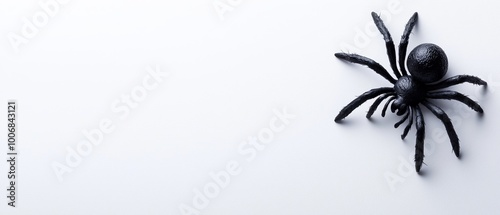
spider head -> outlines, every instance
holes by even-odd
[[[407,105],[402,97],[397,97],[391,105],[391,110],[393,113],[397,110],[396,114],[399,116],[403,115],[408,110],[408,106]]]
[[[397,96],[391,106],[391,110],[393,113],[397,110],[396,115],[403,115],[408,110],[408,106],[414,106],[418,104],[425,99],[426,92],[424,86],[419,82],[415,80],[415,77],[411,76],[403,76],[398,79],[395,84],[394,89]]]
[[[438,46],[434,44],[428,43],[424,43],[414,48],[410,53],[408,57],[407,64],[408,69],[413,78],[418,81],[424,83],[430,83],[435,82],[443,78],[447,71],[448,66],[448,62],[447,57],[444,51]]]

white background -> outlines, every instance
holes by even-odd
[[[1,138],[0,157],[6,157],[6,100],[17,99],[19,106],[19,146],[17,208],[6,206],[7,162],[0,163],[1,214],[181,214],[180,205],[193,207],[194,192],[213,182],[209,172],[221,172],[232,159],[239,163],[240,172],[203,208],[197,208],[200,214],[226,215],[269,214],[495,214],[500,210],[500,137],[497,133],[500,81],[498,58],[500,16],[496,6],[487,1],[371,1],[232,1],[231,11],[224,13],[222,19],[214,8],[212,0],[158,1],[87,1],[71,0],[60,8],[27,44],[21,44],[17,53],[9,41],[9,34],[22,35],[23,16],[30,20],[43,9],[38,4],[47,0],[0,1],[0,100]],[[341,108],[361,93],[375,87],[389,86],[388,82],[367,68],[342,62],[332,56],[337,51],[355,52],[373,58],[389,69],[382,35],[368,33],[364,27],[372,23],[371,11],[388,13],[383,18],[397,45],[407,21],[414,11],[419,11],[419,21],[410,38],[409,50],[423,42],[437,43],[447,53],[450,65],[448,75],[471,74],[490,82],[488,89],[464,83],[453,88],[480,102],[485,111],[483,118],[457,101],[436,102],[452,117],[462,145],[462,159],[454,157],[443,124],[425,109],[427,151],[422,175],[415,174],[412,159],[415,140],[414,126],[405,140],[400,139],[403,128],[394,129],[393,125],[400,118],[391,113],[382,119],[379,108],[370,122],[364,116],[371,102],[365,104],[348,116],[343,124],[334,124],[333,119]],[[76,166],[59,181],[53,168],[54,163],[64,164],[69,148],[75,148],[85,137],[81,131],[98,128],[99,121],[106,118],[112,120],[116,128]],[[109,108],[113,102],[139,85],[147,74],[146,67],[156,65],[171,74],[123,119]],[[238,146],[267,128],[274,115],[273,110],[285,108],[295,116],[282,132],[275,133],[272,141],[249,162],[249,156],[238,152]],[[400,2],[395,12],[389,13],[389,2]],[[366,34],[365,43],[355,42],[357,34]],[[345,44],[351,45],[355,50],[346,49]]]

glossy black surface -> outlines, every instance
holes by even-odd
[[[430,43],[426,43],[416,46],[410,53],[408,57],[407,64],[408,69],[410,74],[417,80],[424,83],[432,83],[437,81],[444,77],[447,71],[448,65],[448,60],[446,55],[444,51],[438,46]]]
[[[483,109],[474,101],[459,92],[441,89],[463,83],[470,83],[480,85],[487,85],[486,82],[477,77],[468,75],[458,75],[439,82],[445,76],[448,66],[447,56],[439,46],[429,43],[422,44],[414,48],[408,56],[407,64],[410,75],[407,74],[404,65],[409,36],[418,19],[418,14],[414,13],[408,22],[403,33],[399,48],[399,71],[396,64],[395,47],[389,32],[378,15],[372,12],[372,17],[385,42],[390,64],[396,78],[392,77],[386,69],[374,60],[357,54],[335,53],[336,58],[349,62],[367,66],[392,84],[392,87],[382,87],[369,90],[352,101],[342,109],[336,117],[334,122],[340,122],[362,104],[368,100],[376,98],[365,116],[370,118],[382,101],[387,99],[381,112],[383,118],[390,104],[391,111],[399,116],[405,115],[393,126],[397,128],[408,119],[408,123],[401,136],[402,140],[406,137],[414,121],[417,132],[416,133],[415,156],[415,168],[418,173],[423,165],[424,155],[425,123],[420,105],[424,106],[434,114],[444,125],[455,155],[459,158],[460,152],[459,138],[455,131],[450,119],[442,109],[427,99],[443,99],[459,101],[479,113],[483,113]]]

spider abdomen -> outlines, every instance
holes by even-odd
[[[410,53],[408,57],[407,63],[408,69],[410,73],[414,79],[424,83],[430,83],[435,82],[439,80],[444,77],[447,71],[448,66],[448,62],[447,57],[444,51],[438,46],[434,44],[428,43],[424,43],[414,48]]]

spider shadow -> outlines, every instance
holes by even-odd
[[[417,175],[423,178],[425,178],[429,176],[428,169],[426,168],[422,168],[418,173],[417,171]],[[427,165],[424,166],[427,167]]]
[[[384,80],[377,77],[377,74],[362,72],[353,72],[352,74],[351,72],[349,79],[358,82],[358,84],[364,83],[369,84],[373,84],[373,86],[381,86],[379,85],[385,86],[392,86],[392,84],[388,85],[387,85],[387,81]],[[359,65],[345,61],[341,60],[340,63],[348,69],[349,71],[353,70],[355,71],[358,67],[359,69]],[[342,53],[353,54],[355,53],[346,52],[342,51]],[[367,78],[367,76],[372,76],[378,78]],[[349,80],[345,80],[348,82],[349,84]],[[341,69],[344,70],[344,68]]]
[[[396,120],[396,118],[385,116],[387,117],[380,117],[382,118],[374,117],[373,116],[369,118],[364,118],[366,119],[371,123],[378,125],[390,125],[395,118]]]
[[[395,128],[393,124],[400,120],[400,116],[398,116],[393,113],[392,113],[389,111],[385,117],[379,116],[381,115],[375,116],[375,115],[368,118],[365,117],[365,119],[369,121],[372,125],[390,127]],[[397,127],[400,128],[402,127]]]
[[[457,158],[458,160],[462,162],[464,159],[464,151],[461,151],[458,157]],[[466,160],[466,157],[465,158]]]
[[[486,95],[488,91],[488,85],[484,85],[483,87],[482,85],[481,95]]]
[[[480,91],[480,95],[484,97],[481,98],[481,103],[480,105],[484,107],[485,105],[489,103],[489,98],[490,100],[488,93],[488,85],[482,86],[482,89]],[[477,121],[483,121],[485,117],[486,112],[481,113],[477,114]]]
[[[356,119],[352,120],[348,119],[344,119],[342,120],[334,123],[341,125],[345,127],[348,127],[356,125],[356,123],[358,123]]]
[[[490,98],[488,92],[489,92],[488,85],[485,85],[484,87],[483,85],[478,95],[480,95],[483,97],[481,98],[477,98],[481,100],[482,105],[487,104]],[[480,115],[482,116],[480,117],[483,117],[484,113]]]
[[[373,124],[378,126],[379,125],[389,125],[394,128],[394,122],[396,122],[400,120],[401,116],[397,116],[397,115],[389,111],[385,117],[378,116],[380,117],[374,117],[368,118],[368,121]],[[430,172],[432,172],[428,169],[428,165],[424,162],[422,167],[419,172],[415,173],[422,178],[427,178],[431,175]],[[413,143],[410,137],[414,137],[415,133],[414,128],[413,129],[412,128],[404,139],[400,138],[401,142],[405,144],[410,147],[414,147],[409,143]],[[404,126],[400,127],[394,129],[402,130],[400,131],[402,132]]]

